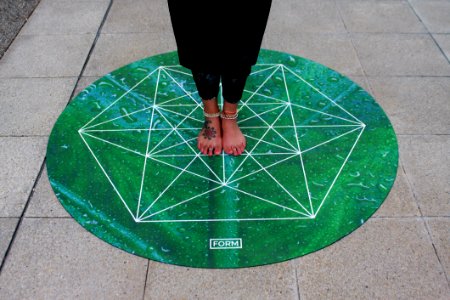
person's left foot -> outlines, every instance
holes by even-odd
[[[245,137],[242,133],[237,123],[237,119],[224,119],[224,117],[221,121],[222,135],[222,142],[225,153],[232,155],[241,155],[246,147],[246,141]]]

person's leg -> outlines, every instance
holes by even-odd
[[[197,139],[197,147],[203,154],[211,156],[212,154],[219,155],[222,151],[222,142],[220,120],[218,115],[219,111],[217,100],[218,90],[219,92],[220,77],[220,73],[192,70],[193,78],[200,96],[202,99],[205,116],[205,121]]]
[[[222,73],[222,83],[224,103],[223,105],[221,125],[222,131],[222,143],[224,151],[228,154],[239,155],[244,151],[246,144],[246,140],[237,123],[237,119],[238,103],[242,97],[243,92],[247,78],[251,70],[251,66],[247,66],[236,69],[226,70]]]

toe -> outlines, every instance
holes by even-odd
[[[208,156],[212,156],[213,152],[213,148],[211,147],[209,147],[208,150]]]
[[[216,155],[220,155],[222,150],[221,147],[215,147],[214,155],[215,154]]]
[[[231,148],[233,149],[233,155],[236,155],[234,156],[238,155],[238,151],[236,147]]]

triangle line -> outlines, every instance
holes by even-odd
[[[89,145],[84,138],[81,133],[79,133],[81,138],[86,145],[92,155],[98,164],[110,183],[122,202],[125,206],[125,207],[128,211],[134,220],[135,220],[135,217],[126,203],[115,185],[114,184],[105,170],[92,150]]]
[[[302,150],[301,152],[302,154],[314,149],[318,147],[333,141],[344,136],[349,134],[359,129],[364,128],[361,126],[354,129],[348,131],[336,137],[334,137],[324,142],[318,144],[305,150]]]
[[[178,81],[175,80],[167,71],[163,69],[164,72],[178,85],[180,89],[182,89],[185,94],[191,98],[194,103],[199,104],[191,95],[191,93],[187,92]]]
[[[163,107],[161,107],[158,105],[157,109],[161,109],[172,113],[175,114],[185,117],[186,115],[183,114]],[[188,114],[187,118],[194,120],[201,123],[204,123],[204,121],[191,117]],[[192,110],[195,111],[199,106],[200,108],[200,105],[196,105],[198,106],[194,109]],[[184,121],[186,118],[183,120]]]
[[[354,149],[362,134],[365,128],[366,127],[363,127],[357,138],[348,154],[345,159],[341,167],[338,172],[324,197],[314,215],[317,215],[325,201],[334,185],[343,169],[347,162]]]
[[[198,197],[200,197],[204,195],[220,188],[221,188],[221,186],[217,186],[217,187],[211,189],[207,191],[192,197],[188,199],[186,199],[176,204],[170,206],[158,211],[151,214],[141,219],[142,220],[147,219],[145,218],[150,218],[165,211],[175,207],[177,206],[193,200]]]
[[[164,66],[161,67],[165,70],[170,70],[168,71],[179,73],[190,76],[191,78],[192,76],[193,75],[186,72],[179,70],[173,69],[169,66],[170,67]]]
[[[274,64],[270,66],[270,67],[263,69],[255,71],[249,74],[249,76],[257,74],[261,72],[263,72],[271,69],[277,67],[279,67],[279,64]]]
[[[306,212],[309,214],[311,214],[293,195],[269,172],[268,172],[266,168],[260,164],[258,160],[256,160],[252,155],[251,157],[262,169],[263,170],[281,187],[293,200],[297,202],[300,207]]]
[[[280,67],[279,65],[263,82],[252,94],[249,98],[245,100],[245,102],[241,103],[244,105],[257,93],[259,89],[261,89],[264,84],[271,78]]]
[[[151,109],[154,106],[149,106],[151,107],[146,107],[142,109],[140,109],[136,111],[131,112],[124,115],[118,116],[120,117],[115,117],[115,118],[103,121],[104,122],[97,123],[88,127],[83,128],[86,129],[91,129],[103,124],[111,122],[118,119],[124,118],[137,113],[147,110]]]
[[[312,88],[319,93],[324,97],[330,101],[332,102],[349,115],[359,123],[363,123],[361,121],[348,111],[325,94],[304,79],[300,76],[285,66],[283,66],[283,67],[295,76],[297,77]]]
[[[282,208],[285,209],[289,210],[298,214],[303,215],[307,217],[310,217],[310,215],[304,213],[282,205],[277,203],[263,198],[258,196],[244,191],[234,187],[231,186],[227,186],[230,188],[237,191],[247,195],[253,197],[257,199],[271,204]]]
[[[90,137],[101,141],[107,143],[125,150],[141,156],[145,157],[145,154],[141,153],[137,151],[132,150],[123,146],[119,145],[104,139],[97,137],[85,132],[81,133],[80,131],[80,134],[84,134],[89,136]]]
[[[286,105],[282,104],[278,106],[276,106],[276,107],[265,111],[257,115],[254,115],[249,117],[245,119],[240,120],[236,123],[240,123],[256,117],[259,116],[261,116],[272,111],[282,108],[282,107]],[[240,110],[242,110],[242,107],[243,107],[247,105],[243,105],[243,106],[242,105]]]
[[[152,107],[153,107],[151,116],[150,118],[147,142],[146,149],[146,155],[144,160],[144,164],[142,172],[140,191],[139,195],[138,204],[136,212],[136,217],[138,218],[139,217],[140,205],[142,196],[142,192],[144,184],[145,178],[145,174],[147,162],[147,155],[151,139],[151,135],[152,131],[151,130],[153,122],[153,118],[154,116],[156,99],[159,86],[160,77],[161,73],[161,68],[158,72],[157,82],[153,99],[153,102]]]
[[[194,154],[198,154],[202,152],[198,152],[194,150],[190,144],[186,142],[186,140],[176,129],[173,125],[164,115],[165,114],[161,114],[166,121],[179,136],[183,139]],[[210,167],[202,158],[201,156],[198,156],[199,158],[202,162],[211,172],[220,182],[220,178],[219,177]],[[184,118],[186,119],[193,111],[192,111]],[[180,125],[184,120],[184,119],[179,123]]]
[[[237,219],[233,218],[227,219],[193,219],[189,220],[183,219],[177,220],[179,219],[169,220],[146,220],[142,221],[142,219],[140,220],[135,221],[137,222],[148,223],[158,223],[179,222],[229,222],[236,221],[234,222],[251,221],[268,221],[289,220],[303,220],[307,219],[311,220],[313,218],[309,217],[304,216],[306,217],[297,217],[275,218],[245,218]]]
[[[171,99],[169,99],[165,101],[158,103],[158,106],[171,106],[170,104],[166,104],[172,102],[185,97],[188,96],[198,93],[198,91],[195,92],[193,92],[182,95]],[[194,103],[196,104],[191,104],[175,105],[171,105],[174,106],[179,106],[198,105],[198,103]]]
[[[184,172],[195,160],[196,158],[195,156],[182,171],[174,178],[158,196],[157,198],[153,200],[153,201],[150,205],[138,218],[139,219],[160,199],[162,195],[166,194],[165,193],[174,183]]]
[[[276,144],[263,140],[260,141],[262,142],[276,147],[289,151],[289,153],[292,153],[293,150],[282,146],[277,144]],[[246,137],[254,140],[258,140],[258,138],[253,137],[253,136],[246,134],[243,135]]]
[[[277,121],[283,113],[287,108],[287,105],[279,115],[272,123],[267,129],[263,135],[253,147],[250,151],[249,154],[253,154],[252,153],[257,146],[258,146],[261,141],[267,134],[269,132],[272,125],[277,122]],[[227,182],[232,178],[237,171],[245,162],[248,157],[247,155],[233,172],[228,179]],[[268,124],[264,119],[260,118],[264,122],[267,124]]]
[[[261,168],[257,170],[251,172],[241,177],[235,179],[229,182],[226,183],[229,184],[230,184],[247,177],[260,172],[263,170],[263,167],[260,165]],[[265,167],[267,169],[283,162],[292,158],[296,156],[298,154],[293,154],[280,160]],[[252,155],[248,154],[246,154],[250,156]],[[254,159],[253,156],[252,158]]]
[[[297,151],[299,149],[297,149],[282,135],[275,129],[277,127],[273,126],[279,118],[284,112],[288,106],[283,110],[273,123],[269,125],[266,121],[257,114],[256,113],[254,110],[247,106],[249,110],[250,110],[259,118],[270,128],[272,128],[275,133],[282,138],[285,142],[291,146],[293,150]]]
[[[150,151],[149,155],[150,154],[156,154],[167,150],[183,144],[185,144],[191,141],[196,139],[198,137],[195,137],[191,138],[187,140],[170,146],[159,150],[155,152]]]
[[[82,128],[86,128],[86,126],[90,124],[93,121],[107,110],[113,105],[120,100],[135,88],[140,84],[146,79],[150,77],[153,73],[160,69],[159,67],[158,67],[147,75],[141,80],[137,83],[131,88],[114,101],[108,106],[98,114],[85,124]]]
[[[343,120],[344,121],[346,121],[356,125],[360,125],[363,123],[359,122],[359,123],[352,120],[351,120],[338,116],[324,112],[314,109],[298,104],[294,103],[291,103],[291,105],[307,110],[315,112],[321,114],[331,117]]]
[[[293,124],[298,150],[300,153],[299,157],[306,187],[309,202],[311,211],[311,214],[314,215],[314,211],[313,209],[311,196],[307,179],[307,177],[304,165],[301,151],[301,147],[299,141],[296,125],[292,108],[292,106],[289,106]],[[289,91],[287,85],[284,69],[282,67],[283,82],[284,80],[285,89],[288,99],[289,103],[291,103]]]
[[[190,171],[186,169],[186,170],[180,167],[169,163],[159,159],[152,156],[149,157],[149,158],[160,163],[164,164],[168,166],[182,171],[193,175],[209,181],[219,184],[221,184],[222,183],[215,180],[205,176],[200,175],[194,172]],[[195,159],[195,156],[194,157]]]

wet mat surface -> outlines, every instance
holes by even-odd
[[[383,110],[365,90],[341,74],[310,60],[284,53],[262,49],[258,61],[248,79],[239,108],[239,124],[247,140],[246,151],[240,156],[223,155],[211,157],[202,155],[197,148],[196,137],[203,124],[202,104],[189,70],[179,66],[176,51],[146,58],[118,69],[94,82],[74,98],[58,119],[52,131],[47,148],[47,169],[53,190],[64,207],[83,227],[110,244],[134,254],[170,264],[208,268],[238,268],[279,262],[304,255],[330,245],[362,225],[384,201],[394,183],[398,161],[398,149],[395,133]]]

